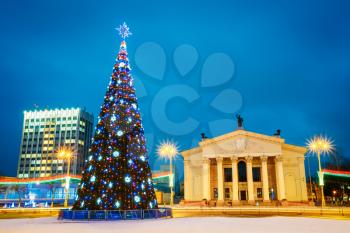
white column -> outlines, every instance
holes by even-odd
[[[231,156],[232,168],[232,201],[233,203],[237,203],[239,202],[238,195],[238,168],[237,166],[238,158],[234,156],[232,158]]]
[[[248,202],[250,203],[254,203],[254,185],[253,181],[252,164],[252,157],[248,156],[247,158],[246,156],[246,161],[247,177],[248,195]]]
[[[202,172],[203,182],[202,180],[203,184],[203,199],[205,199],[209,201],[211,199],[210,196],[210,159],[206,158],[204,159],[203,160]]]
[[[270,201],[269,196],[269,185],[268,174],[267,163],[268,157],[266,156],[262,156],[261,159],[262,177],[263,195],[263,200],[264,202],[268,202]]]
[[[282,156],[276,156],[275,160],[276,176],[277,186],[277,190],[278,200],[282,201],[280,200],[286,199],[285,192],[285,185],[284,178],[283,163]]]
[[[299,159],[298,157],[299,174],[300,178],[301,196],[301,201],[308,201],[306,185],[305,167],[304,162],[304,157],[300,157]]]
[[[217,171],[218,189],[218,205],[222,205],[224,202],[224,189],[223,172],[223,165],[222,167],[223,162],[223,158],[219,157],[217,159],[216,157],[217,165]]]
[[[191,176],[190,161],[188,160],[184,160],[184,195],[185,201],[189,201],[192,200],[192,180]]]

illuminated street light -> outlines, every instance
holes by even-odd
[[[171,160],[170,161],[170,170],[169,185],[171,193],[170,200],[170,205],[173,206],[174,198],[174,193],[173,189],[174,185],[174,178],[172,165],[172,161],[176,156],[179,152],[176,143],[174,143],[170,141],[166,141],[161,143],[160,144],[157,149],[157,153],[160,157]]]
[[[332,141],[325,137],[319,136],[315,136],[315,137],[309,140],[308,139],[307,146],[309,151],[313,153],[317,154],[319,171],[318,170],[319,181],[319,185],[321,190],[321,194],[322,206],[323,208],[325,206],[324,189],[323,190],[324,184],[324,180],[323,173],[321,165],[321,161],[320,157],[322,153],[326,154],[332,152],[334,148],[332,142]]]
[[[70,184],[70,171],[71,157],[73,156],[73,152],[70,148],[66,147],[60,147],[57,152],[57,157],[58,159],[67,160],[67,173],[65,187],[65,194],[64,207],[68,207],[69,192]]]

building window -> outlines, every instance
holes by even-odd
[[[252,172],[253,170],[253,181],[256,182],[260,182],[261,180],[260,167],[253,167]]]
[[[238,170],[239,182],[245,182],[247,181],[246,170],[246,163],[244,161],[240,161],[238,164]]]
[[[225,199],[230,199],[230,188],[225,188]]]
[[[257,198],[262,198],[262,188],[257,188]]]
[[[224,168],[224,182],[232,182],[232,169],[230,168]]]

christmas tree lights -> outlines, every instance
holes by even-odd
[[[113,210],[146,209],[157,208],[157,203],[152,181],[151,171],[148,162],[148,157],[144,135],[144,131],[133,84],[133,79],[130,73],[131,69],[129,65],[128,56],[125,39],[131,35],[128,26],[124,23],[117,29],[122,39],[119,51],[110,81],[99,116],[93,141],[91,148],[91,155],[86,162],[78,192],[77,199],[72,208],[78,210]]]

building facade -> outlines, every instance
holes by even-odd
[[[53,176],[67,173],[67,162],[57,158],[57,149],[63,146],[69,147],[73,152],[73,156],[71,160],[71,174],[80,174],[84,162],[87,157],[89,148],[91,143],[93,127],[93,116],[83,109],[77,108],[69,109],[41,110],[29,111],[25,111],[23,124],[22,137],[17,174],[17,178],[29,178]]]
[[[198,147],[182,152],[184,159],[184,195],[185,201],[199,201],[206,200],[214,202],[219,205],[254,204],[258,201],[268,203],[273,200],[297,202],[304,202],[308,201],[307,194],[304,161],[304,155],[307,150],[303,147],[286,144],[284,140],[279,135],[273,136],[269,136],[247,131],[241,128],[230,133],[210,139],[205,138],[200,142]]]

